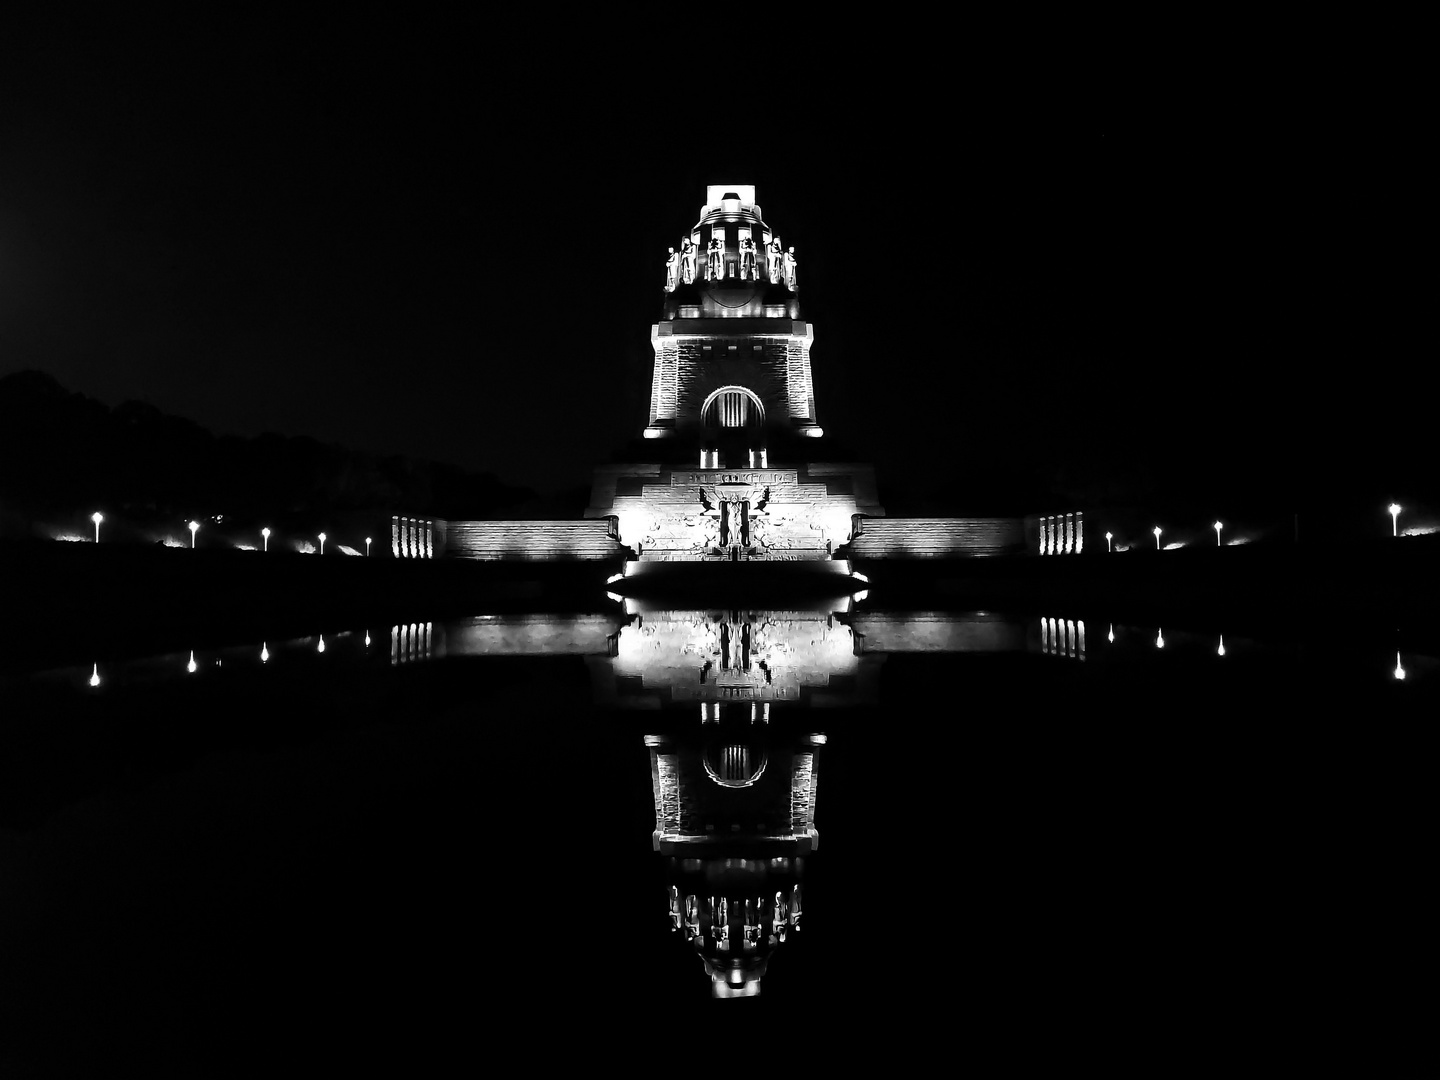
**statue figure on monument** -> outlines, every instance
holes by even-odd
[[[792,245],[783,256],[783,270],[786,287],[792,291],[796,288],[796,260],[794,254],[795,249]]]
[[[771,283],[776,284],[780,283],[782,272],[782,248],[777,238],[773,238],[767,248],[767,271]]]
[[[681,256],[670,246],[666,264],[666,292],[673,292],[677,286],[679,278]]]
[[[696,275],[696,251],[695,244],[687,237],[682,243],[681,259],[682,280],[687,284],[693,283]]]
[[[724,244],[718,233],[712,236],[707,249],[709,278],[713,281],[721,281],[724,277]]]
[[[758,280],[757,267],[757,257],[756,248],[752,238],[748,235],[742,235],[739,241],[740,270],[739,276],[742,281],[747,277],[747,266],[750,280]]]

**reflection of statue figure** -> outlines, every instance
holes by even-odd
[[[673,292],[678,284],[680,269],[680,256],[673,247],[668,249],[669,254],[666,263],[666,292]]]
[[[724,244],[718,232],[712,236],[707,249],[709,277],[713,281],[724,280]]]
[[[794,248],[792,245],[783,256],[783,271],[786,287],[792,291],[796,288],[796,260],[794,256]]]
[[[682,280],[687,284],[694,283],[696,272],[696,249],[694,243],[688,238],[682,242],[681,257]]]
[[[777,284],[781,281],[782,265],[782,248],[777,237],[770,242],[767,248],[767,269],[769,278],[772,284]]]
[[[748,266],[750,280],[758,280],[757,267],[757,255],[755,245],[750,236],[745,235],[740,238],[739,243],[740,271],[739,276],[742,281],[746,278]]]

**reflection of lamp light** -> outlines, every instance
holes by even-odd
[[[262,551],[268,552],[268,541],[271,531],[267,526],[261,530],[263,544]]]
[[[1164,648],[1163,629],[1157,628],[1156,648]]]
[[[1160,550],[1160,537],[1162,532],[1161,527],[1157,526],[1152,530],[1156,539],[1157,551]]]
[[[1216,532],[1217,538],[1217,547],[1221,546],[1221,535],[1222,523],[1218,520],[1214,522],[1213,526]]]
[[[326,534],[322,532],[317,535],[320,543],[320,554],[323,555],[324,546],[326,539]]]
[[[100,676],[98,674],[98,662],[94,667],[92,674],[89,680],[89,685],[92,687],[98,687],[101,682]]]
[[[366,550],[366,556],[369,557],[370,555],[370,549],[372,541],[372,538],[366,536],[365,540]]]
[[[191,521],[188,526],[189,529],[192,535],[192,550],[196,545],[196,535],[200,526],[197,521]]]
[[[1113,547],[1112,542],[1113,536],[1112,532],[1108,532],[1104,535],[1107,541],[1107,552],[1113,552]]]
[[[1400,654],[1397,650],[1397,663],[1394,675],[1395,679],[1399,680],[1403,680],[1406,674],[1401,664]]]
[[[1223,634],[1219,634],[1219,643],[1217,651],[1217,655],[1223,657],[1226,653],[1223,641]]]
[[[98,511],[93,514],[91,519],[95,526],[95,542],[98,543],[99,539],[100,525],[103,520],[103,515]]]
[[[187,671],[191,673],[196,672],[197,668],[193,650],[190,652],[190,658],[187,667]]]
[[[1398,536],[1398,516],[1402,508],[1397,504],[1393,503],[1389,505],[1388,510],[1392,517],[1392,536]]]

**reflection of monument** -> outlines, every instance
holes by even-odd
[[[697,726],[678,736],[648,736],[656,824],[652,839],[656,851],[669,858],[671,929],[680,930],[702,958],[716,997],[757,995],[770,956],[791,930],[799,930],[803,861],[819,842],[814,822],[818,753],[826,738],[820,734],[781,735],[755,709],[705,703]]]
[[[668,859],[669,913],[672,931],[681,932],[702,960],[716,997],[756,996],[772,954],[801,925],[803,857],[774,856],[765,858],[691,856]]]
[[[724,703],[728,709],[749,709],[762,721],[773,703],[787,702],[821,707],[872,703],[876,698],[876,678],[883,654],[861,655],[856,634],[844,619],[828,613],[792,611],[744,612],[655,611],[636,615],[617,632],[610,655],[589,659],[597,702],[608,707],[655,709],[686,703]]]

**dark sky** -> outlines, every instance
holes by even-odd
[[[590,466],[644,425],[664,249],[694,222],[708,183],[755,183],[768,221],[797,252],[822,424],[891,475],[947,490],[995,460],[1138,461],[1306,487],[1359,482],[1427,449],[1432,335],[1416,328],[1434,300],[1431,141],[1400,79],[1283,70],[1198,84],[1183,104],[1104,72],[1047,81],[1017,67],[979,74],[939,42],[897,52],[883,40],[708,50],[612,23],[601,37],[458,19],[176,20],[57,18],[11,35],[0,77],[0,373],[35,366],[110,404],[137,397],[223,432],[307,434],[363,449],[436,457],[549,490],[586,481]]]

